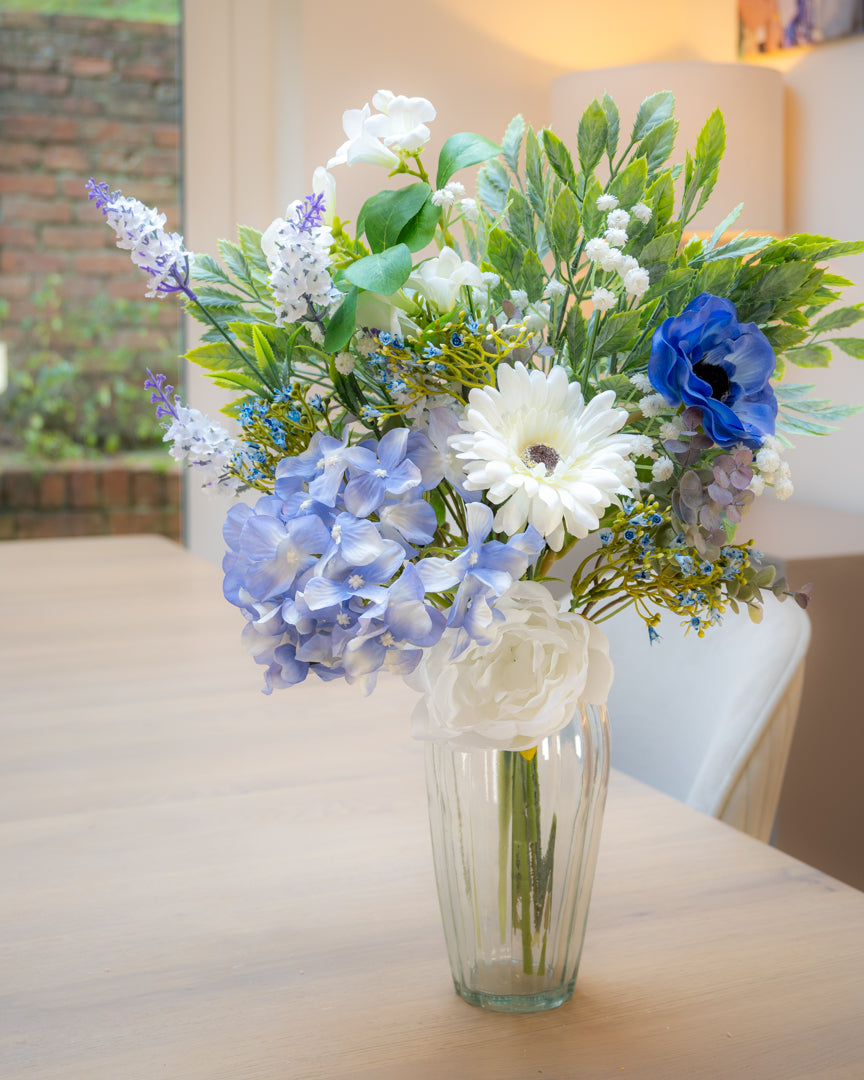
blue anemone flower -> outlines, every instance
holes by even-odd
[[[767,338],[754,323],[739,323],[734,305],[728,300],[703,292],[690,303],[679,316],[666,319],[655,332],[647,372],[652,386],[670,403],[699,408],[702,412],[702,427],[716,445],[725,447],[740,443],[754,447],[759,446],[766,435],[774,433],[778,402],[769,381],[776,365],[775,355]]]

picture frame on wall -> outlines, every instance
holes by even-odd
[[[740,53],[744,57],[760,53],[766,53],[800,46],[813,45],[864,32],[864,0],[739,0]]]

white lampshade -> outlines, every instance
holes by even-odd
[[[621,149],[625,145],[640,103],[655,91],[670,90],[676,97],[676,116],[681,124],[671,162],[683,162],[685,150],[693,148],[700,129],[712,111],[719,106],[724,114],[727,128],[727,150],[710,203],[691,224],[694,229],[711,230],[740,201],[745,206],[734,228],[781,234],[784,229],[784,138],[782,73],[770,68],[745,64],[683,61],[641,64],[576,72],[559,77],[552,83],[550,99],[551,128],[570,146],[575,148],[579,121],[585,106],[608,91],[621,112]]]

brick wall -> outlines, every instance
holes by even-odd
[[[157,472],[147,466],[130,466],[113,463],[75,463],[47,466],[39,471],[15,466],[0,472],[0,540],[112,534],[158,533],[179,541],[181,536],[181,484],[179,467]]]
[[[20,321],[33,313],[32,295],[45,274],[62,273],[68,303],[105,292],[112,296],[144,300],[145,283],[125,252],[115,249],[113,234],[88,198],[83,186],[92,175],[166,212],[169,229],[179,229],[180,134],[179,31],[177,26],[7,11],[0,14],[0,292],[12,309],[0,336],[10,344],[11,364],[21,337]],[[160,302],[165,328],[178,326],[177,304]]]

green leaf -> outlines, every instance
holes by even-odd
[[[849,356],[856,359],[864,359],[864,338],[852,337],[843,336],[833,339],[832,344],[836,346]]]
[[[639,141],[655,127],[672,117],[675,103],[673,94],[669,91],[662,91],[649,96],[640,106],[632,131],[631,138],[633,142]]]
[[[575,187],[575,171],[570,153],[563,141],[549,129],[543,129],[541,134],[546,157],[551,167],[560,180],[566,185]]]
[[[231,280],[229,276],[214,258],[205,254],[194,254],[191,261],[191,274],[194,280],[224,284],[230,284]]]
[[[405,225],[398,237],[398,243],[404,244],[413,252],[420,251],[434,239],[436,231],[441,215],[441,208],[431,203],[431,195],[421,208],[420,212]]]
[[[251,279],[251,270],[239,245],[225,240],[219,240],[217,246],[223,261],[233,275],[245,283],[249,283]]]
[[[546,283],[546,275],[542,264],[536,253],[530,249],[524,252],[519,280],[528,297],[529,302],[533,303],[541,299]]]
[[[584,353],[587,339],[587,332],[586,323],[579,304],[573,304],[568,310],[565,322],[565,335],[568,347],[568,353],[571,366],[575,372]]]
[[[526,128],[525,120],[520,114],[513,118],[508,126],[502,141],[502,152],[505,160],[514,173],[519,173],[519,157],[522,141]]]
[[[864,305],[858,304],[833,310],[818,320],[812,327],[813,333],[821,333],[849,327],[864,319],[864,311],[861,310]]]
[[[717,226],[705,246],[705,251],[712,251],[720,241],[723,235],[739,217],[743,207],[743,203],[739,203]]]
[[[696,281],[696,292],[709,292],[716,296],[726,296],[731,289],[738,269],[738,262],[733,259],[728,259],[709,262],[700,269]]]
[[[351,286],[346,294],[342,303],[330,318],[324,340],[324,349],[330,353],[337,352],[346,346],[352,335],[355,327],[358,290],[356,286]]]
[[[646,186],[648,173],[646,159],[641,156],[631,161],[615,178],[609,185],[609,191],[616,196],[623,207],[629,208],[641,200]]]
[[[805,330],[782,324],[773,324],[762,329],[775,353],[783,353],[786,349],[798,345],[809,337],[809,333]]]
[[[653,175],[667,160],[673,151],[678,128],[678,121],[673,118],[669,118],[651,129],[642,141],[635,155],[646,160],[648,174]]]
[[[501,147],[487,138],[476,134],[463,132],[452,135],[446,140],[439,157],[436,182],[437,189],[443,188],[447,182],[459,169],[483,162],[495,157],[501,152]]]
[[[582,215],[583,232],[586,237],[595,237],[602,233],[604,225],[605,213],[597,208],[597,199],[602,195],[602,188],[596,176],[592,176],[586,185],[581,207]]]
[[[672,176],[667,171],[660,174],[648,189],[646,200],[652,211],[657,230],[661,228],[670,220],[674,207],[674,190]]]
[[[551,220],[551,227],[550,236],[552,247],[556,260],[563,262],[569,261],[575,250],[579,235],[580,225],[580,218],[577,201],[571,190],[567,187],[563,187],[559,193],[554,205]]]
[[[185,355],[186,359],[205,368],[209,371],[224,371],[242,369],[246,369],[246,363],[237,351],[224,342],[219,342],[199,346],[188,351]]]
[[[525,170],[529,188],[532,187],[540,194],[542,202],[542,195],[545,185],[543,167],[543,156],[537,136],[533,129],[529,127],[525,139]]]
[[[494,159],[487,162],[478,173],[477,182],[477,192],[480,199],[494,217],[503,214],[507,204],[511,182],[506,170],[500,162]]]
[[[499,226],[490,231],[487,243],[487,257],[494,269],[502,278],[507,285],[519,281],[523,258],[523,251],[514,239]]]
[[[346,280],[359,288],[387,295],[394,293],[404,284],[412,270],[411,252],[405,244],[397,244],[381,252],[364,257],[349,265],[344,271],[343,275]]]
[[[239,372],[222,372],[211,374],[212,381],[219,386],[231,389],[244,389],[252,392],[258,397],[268,397],[268,389],[263,381],[252,375]]]
[[[262,233],[247,226],[239,226],[238,231],[238,236],[243,254],[249,266],[255,268],[266,276],[269,274],[269,268],[261,246]]]
[[[535,246],[534,223],[534,214],[526,197],[518,189],[512,188],[508,208],[508,220],[512,233],[523,246],[533,250]]]
[[[606,153],[611,161],[617,151],[620,127],[620,116],[618,108],[607,91],[602,98],[602,105],[607,119]]]
[[[675,258],[677,254],[680,235],[680,229],[672,228],[649,241],[642,250],[639,256],[640,266],[649,267],[655,264],[670,264]]]
[[[397,243],[400,234],[408,223],[418,215],[431,193],[430,186],[422,181],[394,190],[383,191],[366,200],[361,209],[358,218],[358,235],[362,231],[366,234],[372,253],[378,253]]]
[[[577,145],[580,168],[585,176],[591,175],[605,153],[608,131],[608,124],[606,112],[603,106],[595,98],[583,113],[578,128]]]
[[[785,356],[787,360],[801,367],[826,367],[830,365],[832,357],[830,349],[824,345],[807,345],[786,349]]]
[[[723,259],[736,258],[762,250],[771,242],[772,238],[768,236],[749,236],[741,234],[721,247],[708,251],[704,258],[705,263]]]
[[[269,381],[278,383],[278,371],[276,361],[271,344],[259,326],[254,326],[253,331],[253,344],[258,370],[269,375]]]
[[[633,345],[639,332],[640,312],[636,310],[610,314],[604,317],[597,335],[594,352],[595,356],[606,356],[618,352],[628,350]]]

